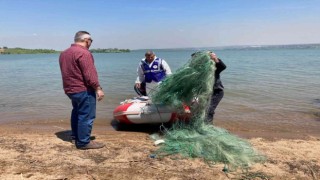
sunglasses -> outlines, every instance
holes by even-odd
[[[84,38],[90,40],[92,44],[93,40],[94,39],[89,38]]]

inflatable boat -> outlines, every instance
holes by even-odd
[[[152,103],[147,96],[140,96],[142,97],[137,97],[130,99],[128,99],[120,103],[119,107],[116,107],[113,113],[114,119],[120,123],[127,124],[146,124],[163,123],[174,122],[180,120],[187,121],[191,114],[190,107],[184,106],[184,112],[180,113],[176,113],[175,110],[167,106]]]

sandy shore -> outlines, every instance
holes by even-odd
[[[77,150],[71,142],[68,135],[70,131],[68,122],[60,120],[61,121],[48,121],[42,122],[28,121],[16,123],[11,123],[1,124],[0,131],[0,179],[54,179],[56,180],[77,179],[169,179],[174,180],[179,179],[183,180],[194,179],[320,179],[320,136],[302,136],[305,138],[298,138],[294,136],[289,136],[294,138],[285,138],[290,135],[279,136],[276,138],[266,138],[266,135],[248,135],[247,131],[242,132],[242,129],[230,129],[230,131],[244,137],[248,138],[255,148],[267,156],[268,160],[263,164],[256,164],[251,167],[249,171],[245,173],[240,171],[225,173],[222,171],[224,164],[218,164],[210,166],[199,159],[185,159],[168,157],[161,159],[149,157],[156,148],[150,139],[148,132],[114,131],[111,126],[100,124],[95,124],[93,134],[97,141],[103,142],[108,146],[99,150],[89,150],[85,151]]]

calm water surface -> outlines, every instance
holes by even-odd
[[[216,118],[221,121],[258,122],[267,124],[276,122],[287,123],[308,123],[312,126],[320,126],[317,120],[320,110],[320,50],[316,49],[269,49],[267,50],[216,50],[216,54],[226,63],[227,69],[221,74],[223,83],[225,87],[225,96],[218,107]],[[28,120],[41,120],[68,119],[70,114],[71,106],[69,99],[64,95],[58,61],[59,54],[43,54],[39,55],[0,55],[0,122]],[[104,89],[106,96],[103,102],[98,102],[97,115],[99,121],[109,121],[112,117],[112,111],[122,100],[135,96],[133,87],[136,76],[136,68],[145,51],[133,51],[129,53],[94,54],[95,62],[101,84]],[[167,60],[173,72],[187,62],[193,50],[158,50],[156,55]]]

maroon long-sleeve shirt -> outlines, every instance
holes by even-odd
[[[72,44],[70,48],[67,49],[60,54],[59,62],[62,76],[63,83],[63,87],[66,94],[75,93],[86,91],[93,91],[100,86],[96,69],[94,64],[94,60],[92,55],[90,51],[86,48],[80,45],[76,44]]]

